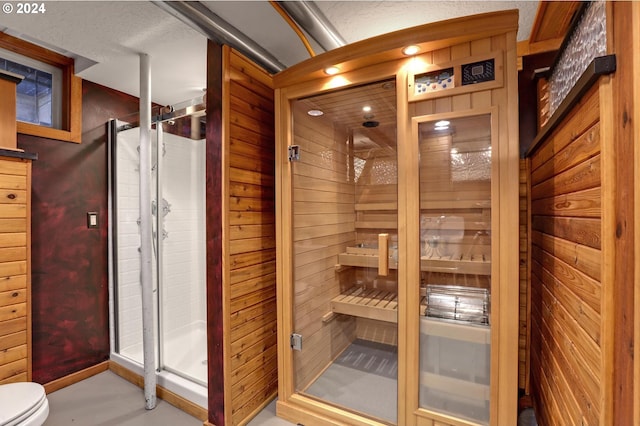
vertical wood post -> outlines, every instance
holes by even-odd
[[[16,150],[17,146],[17,133],[16,110],[16,86],[22,81],[23,77],[19,75],[6,71],[0,70],[0,148],[5,149]]]
[[[612,116],[614,133],[610,141],[603,143],[614,143],[615,161],[615,180],[616,194],[614,215],[615,221],[614,297],[615,315],[611,326],[614,330],[614,355],[613,424],[624,424],[633,418],[633,398],[634,378],[633,374],[634,340],[634,283],[637,278],[634,274],[634,251],[633,238],[635,226],[634,203],[634,163],[628,160],[634,156],[634,138],[639,129],[632,119],[634,115],[633,82],[639,77],[634,74],[632,49],[632,39],[631,2],[613,2],[613,48],[616,55],[617,69],[612,78],[613,104]]]
[[[222,46],[212,41],[208,41],[207,56],[206,132],[206,257],[207,261],[206,276],[208,368],[208,397],[209,423],[218,426],[225,426],[224,355],[223,269],[222,261],[223,255],[223,205],[222,201],[223,163],[223,123],[222,119],[223,55]]]

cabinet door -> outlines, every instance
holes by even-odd
[[[398,363],[397,338],[398,307],[397,292],[398,175],[396,133],[396,99],[395,84],[378,82],[293,101],[292,154],[299,154],[291,163],[292,195],[292,225],[293,331],[292,342],[295,391],[350,412],[383,422],[396,424]]]
[[[430,116],[414,119],[413,138],[417,141],[419,186],[419,235],[413,237],[420,241],[413,247],[419,250],[419,290],[420,294],[419,323],[419,408],[436,415],[453,417],[481,424],[489,424],[491,372],[491,272],[492,250],[491,216],[492,172],[492,147],[491,112],[476,115]]]

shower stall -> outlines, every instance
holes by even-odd
[[[206,290],[205,201],[205,113],[203,104],[192,101],[153,116],[151,135],[151,215],[145,218],[140,215],[140,134],[137,116],[110,121],[109,161],[110,179],[110,250],[111,360],[133,372],[142,375],[143,367],[143,344],[140,225],[144,221],[151,221],[153,255],[152,262],[153,272],[155,364],[158,385],[202,407],[207,407]]]

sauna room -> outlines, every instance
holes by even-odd
[[[47,13],[62,20],[99,13],[120,35],[142,22],[159,32],[162,23],[187,39],[196,34],[199,63],[185,66],[193,51],[166,44],[171,63],[203,71],[192,100],[162,102],[91,72],[102,67],[48,51],[44,59],[61,69],[66,96],[59,130],[18,121],[14,98],[22,77],[0,72],[0,321],[0,385],[32,382],[40,404],[50,401],[49,424],[69,424],[86,401],[92,421],[97,400],[110,404],[100,415],[126,418],[100,388],[83,394],[76,387],[106,374],[136,388],[141,412],[156,410],[144,404],[158,400],[203,426],[280,424],[306,426],[516,426],[527,412],[532,426],[640,425],[640,358],[635,352],[640,335],[640,227],[635,222],[640,210],[640,1],[539,2],[528,40],[518,37],[521,15],[517,9],[475,13],[405,27],[299,56],[279,68],[263,52],[212,37],[175,16],[202,17],[207,7],[231,7],[243,2],[175,2],[60,2]],[[45,52],[18,34],[38,40],[38,26],[10,20],[6,10],[0,18],[0,49]],[[128,46],[115,67],[139,66],[131,74],[150,70],[146,55]],[[156,262],[146,272],[147,310],[142,309],[142,251]],[[65,390],[74,391],[67,419],[55,401]],[[269,2],[247,2],[256,10],[263,6],[281,20]],[[325,11],[353,2],[318,2]],[[142,123],[143,110],[151,106],[154,124]],[[142,128],[154,138],[143,153]],[[96,25],[91,37],[114,32]],[[143,171],[153,188],[141,190]],[[2,396],[0,414],[13,403]],[[143,247],[143,226],[152,235]]]
[[[633,224],[637,172],[631,158],[638,159],[637,128],[628,125],[639,114],[632,98],[640,93],[633,71],[639,56],[623,53],[640,40],[629,3],[588,2],[563,15],[550,3],[540,10],[538,32],[567,21],[565,29],[558,28],[558,49],[550,52],[531,41],[527,46],[514,42],[518,15],[493,13],[427,25],[343,47],[280,72],[274,78],[276,106],[276,181],[277,193],[279,373],[277,413],[286,419],[307,424],[454,426],[516,424],[518,414],[533,406],[538,424],[624,424],[637,417],[639,363],[630,348],[639,330],[631,324],[638,318],[637,282],[631,285],[639,238]]]
[[[295,330],[292,340],[303,339],[312,351],[293,354],[297,389],[393,423],[397,417],[399,240],[398,214],[398,153],[395,81],[387,80],[298,100],[293,105],[293,130],[298,159],[293,161],[293,255]],[[418,292],[421,336],[425,363],[421,367],[421,395],[428,407],[449,408],[469,419],[487,423],[490,362],[491,190],[491,117],[489,113],[471,115],[431,117],[415,127],[420,161],[415,185],[420,201],[420,267]],[[451,80],[452,75],[433,74],[424,77],[433,80]],[[462,396],[460,384],[464,383],[469,393]]]
[[[347,58],[339,66],[350,71],[337,78],[306,76],[293,67],[276,76],[276,94],[281,106],[277,111],[277,162],[282,253],[280,307],[281,355],[279,410],[295,419],[308,409],[321,418],[328,413],[343,422],[357,424],[410,424],[434,420],[445,424],[505,422],[510,402],[507,396],[498,407],[498,379],[517,387],[517,327],[510,326],[506,319],[518,317],[517,304],[507,302],[516,292],[518,262],[509,249],[518,245],[518,211],[509,207],[518,204],[518,161],[515,45],[516,11],[463,18],[393,34],[380,55],[398,55],[378,66],[375,55],[362,55],[365,43],[326,54]],[[457,35],[464,25],[475,28],[463,36]],[[496,368],[503,363],[514,368]]]

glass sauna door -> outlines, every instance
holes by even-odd
[[[419,406],[424,409],[481,424],[489,424],[490,367],[491,251],[491,204],[492,148],[491,114],[463,116],[418,122],[413,134],[418,141],[419,157],[420,245],[419,392]]]
[[[292,339],[295,391],[311,398],[390,424],[397,423],[397,388],[398,362],[397,339],[398,303],[397,298],[398,206],[395,80],[364,85],[293,101],[293,142],[291,169],[292,176],[293,258],[293,331]]]

